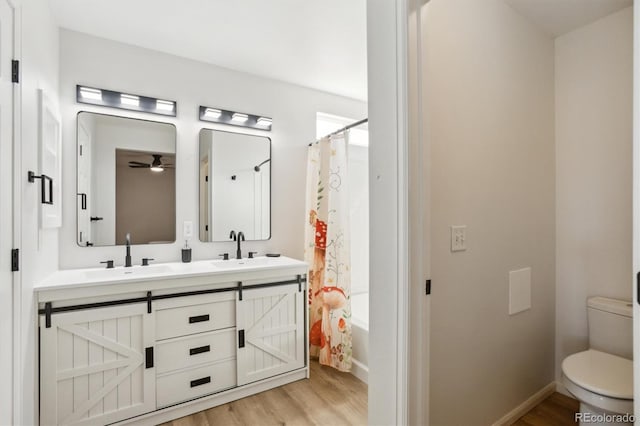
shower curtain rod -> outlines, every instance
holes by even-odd
[[[355,127],[359,126],[368,122],[368,118],[364,118],[364,119],[358,121],[344,127],[325,136],[315,141],[315,143],[317,143],[321,140],[327,137],[329,137],[340,133]],[[312,146],[313,143],[309,143],[309,146]]]

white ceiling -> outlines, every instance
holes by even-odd
[[[519,13],[526,17],[550,35],[556,37],[588,24],[633,4],[633,0],[503,0]]]
[[[366,0],[96,0],[50,0],[51,8],[58,23],[61,27],[121,42],[135,45],[225,67],[349,97],[365,100],[367,96],[366,37]]]

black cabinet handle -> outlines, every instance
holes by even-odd
[[[191,356],[203,353],[210,352],[210,345],[205,345],[207,346],[203,346],[195,348],[191,348],[189,352]]]
[[[103,219],[103,217],[90,217],[90,221],[102,221]],[[84,203],[86,204],[86,202]],[[86,205],[84,206],[86,207]]]
[[[146,369],[155,367],[154,366],[154,348],[152,347],[149,347],[145,348],[145,367]]]
[[[207,313],[206,315],[202,315],[189,317],[189,323],[191,324],[201,322],[205,322],[210,320],[210,317]]]
[[[190,381],[190,387],[194,387],[203,385],[211,382],[211,376],[208,376],[206,377],[200,379]]]
[[[238,347],[240,348],[244,348],[245,346],[245,330],[243,329],[238,331]]]
[[[78,193],[77,196],[78,194],[81,198],[81,208],[82,210],[86,210],[87,208],[87,194],[85,193]]]
[[[41,203],[46,204],[53,205],[53,179],[50,177],[44,174],[38,176],[32,171],[28,171],[28,181],[34,183],[36,178],[41,180]],[[46,190],[48,186],[48,191]],[[48,192],[48,197],[46,196]]]
[[[637,275],[637,302],[640,306],[640,272],[638,272]]]

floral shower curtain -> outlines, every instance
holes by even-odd
[[[308,160],[306,202],[308,218],[306,222],[305,245],[305,259],[310,266],[309,274],[310,344],[310,356],[319,358],[321,364],[331,366],[341,371],[350,371],[352,360],[351,316],[350,295],[350,250],[348,181],[347,172],[347,152],[348,132],[342,132],[320,140],[308,148]]]

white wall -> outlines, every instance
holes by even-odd
[[[17,424],[37,424],[36,412],[38,404],[36,381],[37,377],[37,357],[36,308],[33,295],[33,284],[58,268],[58,229],[39,231],[38,206],[40,202],[40,185],[27,182],[26,177],[29,170],[38,171],[38,138],[37,134],[38,112],[37,89],[43,89],[50,99],[55,100],[58,94],[58,32],[50,14],[48,2],[44,0],[20,1],[22,14],[21,77],[20,89],[22,98],[21,147],[22,166],[20,175],[25,178],[18,183],[22,194],[21,235],[21,304],[20,356],[16,360],[16,379],[23,388],[15,398],[23,405],[17,408],[22,417],[15,419]],[[76,191],[73,187],[62,186],[63,198]]]
[[[430,420],[432,425],[481,425],[492,424],[554,379],[555,274],[554,195],[555,190],[553,41],[499,0],[431,0],[424,9],[422,25],[425,64],[423,73],[425,106],[424,133],[430,145],[431,225],[431,252],[432,284],[430,330]],[[508,315],[508,272],[525,267],[532,267],[531,309],[513,316]],[[454,253],[450,251],[450,225],[467,225],[467,251]]]
[[[586,349],[588,345],[586,298],[595,295],[626,299],[631,299],[632,288],[629,280],[632,264],[632,108],[633,68],[633,8],[628,8],[555,39],[556,170],[557,199],[556,204],[556,304],[556,377],[560,378],[562,360],[570,354]]]
[[[61,29],[60,36],[60,86],[63,126],[63,188],[75,188],[75,118],[78,111],[87,110],[140,118],[150,118],[145,114],[127,111],[109,110],[75,103],[75,85],[79,84],[171,99],[178,102],[178,116],[163,121],[174,123],[177,129],[177,242],[172,245],[134,247],[132,255],[135,264],[143,257],[153,257],[158,262],[179,260],[182,236],[182,221],[198,222],[198,133],[202,127],[233,131],[227,127],[198,122],[198,105],[206,105],[273,117],[273,132],[238,130],[244,132],[272,137],[272,239],[262,242],[245,242],[244,251],[272,251],[299,258],[303,255],[304,194],[307,144],[315,139],[316,111],[325,111],[344,116],[367,116],[365,103],[263,78],[241,73],[149,50],[105,40]],[[68,190],[64,194],[63,226],[60,241],[60,268],[97,267],[100,260],[115,259],[117,264],[123,264],[125,250],[121,247],[80,248],[75,244],[75,198]],[[219,253],[234,251],[233,243],[200,243],[195,237],[192,242],[194,260],[217,258]],[[294,232],[298,223],[300,232]]]

